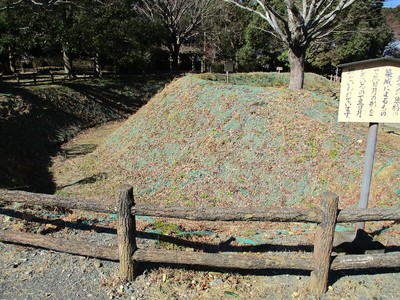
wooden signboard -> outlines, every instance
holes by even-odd
[[[226,73],[226,82],[229,83],[229,73],[234,71],[234,65],[232,61],[226,61],[224,65],[224,69]]]
[[[227,72],[233,72],[234,70],[234,65],[232,61],[226,61],[224,65],[224,71]]]
[[[342,77],[340,99],[338,118],[338,122],[369,122],[369,127],[368,136],[365,154],[365,162],[359,203],[358,208],[367,208],[368,205],[377,136],[379,123],[400,123],[400,59],[386,57],[382,58],[351,63],[337,66],[342,68]],[[357,230],[364,230],[365,226],[364,222],[357,223]]]
[[[384,58],[362,61],[337,66],[342,68],[342,78],[338,119],[339,122],[396,123],[400,123],[400,59],[388,58]]]

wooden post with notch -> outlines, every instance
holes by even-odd
[[[338,210],[339,197],[332,193],[325,193],[322,197],[320,204],[323,216],[322,221],[317,228],[314,245],[314,269],[311,273],[311,290],[315,297],[319,297],[327,291],[332,249],[333,241]]]
[[[119,273],[122,278],[129,281],[133,280],[135,276],[135,265],[132,257],[137,248],[136,246],[135,231],[136,231],[135,216],[132,215],[131,210],[134,204],[133,191],[132,187],[128,185],[122,185],[118,191],[118,221],[117,225],[118,243],[118,247],[120,264]]]

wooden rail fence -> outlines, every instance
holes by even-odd
[[[20,232],[16,234],[10,231],[0,231],[0,241],[29,245],[75,254],[112,260],[120,262],[120,275],[129,280],[134,280],[136,273],[136,266],[138,262],[146,262],[203,266],[231,269],[263,270],[268,269],[291,269],[311,271],[311,292],[319,298],[327,289],[330,270],[385,268],[400,267],[400,253],[396,252],[381,254],[355,255],[342,255],[332,256],[333,241],[336,224],[343,222],[378,221],[389,220],[396,221],[400,220],[400,208],[338,209],[338,196],[331,193],[325,193],[321,198],[320,207],[315,209],[286,208],[282,209],[267,209],[263,211],[258,208],[198,208],[150,206],[135,205],[132,187],[125,185],[119,189],[117,205],[113,206],[104,201],[98,201],[16,191],[0,190],[0,203],[20,203],[27,207],[39,206],[81,210],[105,213],[118,213],[117,229],[118,237],[118,248],[109,246],[98,245],[88,242],[80,242],[34,234]],[[146,216],[183,219],[201,221],[258,221],[281,222],[309,222],[318,224],[315,237],[313,254],[301,253],[248,253],[244,255],[240,253],[213,253],[157,250],[147,249],[138,249],[136,242],[136,222],[134,218],[139,215]]]
[[[28,84],[33,83],[33,85],[37,85],[39,81],[40,82],[46,82],[51,81],[51,83],[55,83],[55,76],[59,76],[63,74],[63,73],[58,72],[54,72],[50,70],[48,74],[41,74],[36,71],[24,72],[18,72],[11,76],[1,76],[0,78],[0,82],[5,81],[16,80],[17,84]]]
[[[64,80],[66,75],[65,75],[64,71],[55,70],[57,71],[48,70],[48,73],[41,73],[37,71],[21,72],[16,73],[12,75],[4,75],[0,74],[0,82],[15,82],[19,85],[31,84],[36,85],[40,83],[47,83],[51,82],[53,85],[57,81]],[[92,72],[85,72],[87,73],[77,74],[77,77],[80,78],[86,79],[95,77],[95,74]],[[105,71],[104,74],[108,74]]]

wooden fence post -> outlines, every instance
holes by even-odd
[[[135,231],[136,231],[135,216],[132,216],[131,209],[134,204],[133,191],[132,187],[128,185],[124,185],[119,188],[118,195],[118,222],[117,226],[118,242],[118,249],[119,253],[120,267],[119,272],[121,277],[129,281],[133,280],[135,276],[135,265],[132,257],[137,248],[136,246]]]
[[[319,225],[316,232],[314,246],[314,269],[311,273],[311,290],[315,297],[319,297],[326,292],[328,285],[328,281],[331,259],[332,247],[338,210],[339,197],[332,193],[324,193],[320,202],[320,204],[323,215],[322,221]]]

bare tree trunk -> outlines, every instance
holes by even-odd
[[[169,67],[171,73],[173,69],[173,63],[172,52],[171,50],[169,57]]]
[[[172,72],[176,72],[179,71],[180,57],[180,46],[179,44],[175,44],[170,47],[170,69]]]
[[[9,68],[11,72],[12,73],[16,73],[15,61],[15,57],[13,52],[10,46],[9,48],[9,52],[8,56],[9,60]]]
[[[304,78],[304,65],[306,49],[309,47],[310,43],[330,33],[333,28],[335,28],[338,15],[351,5],[357,0],[323,1],[299,1],[295,0],[275,1],[253,1],[231,0],[224,0],[241,8],[251,12],[263,18],[271,26],[274,35],[289,47],[289,59],[291,71],[290,76],[290,88],[297,90],[303,88]],[[286,13],[280,10],[286,9]]]
[[[205,73],[206,71],[206,49],[207,51],[206,46],[206,34],[204,31],[203,36],[203,53],[201,61],[201,73]]]
[[[191,61],[191,71],[194,72],[196,71],[195,63],[196,59],[196,57],[197,56],[193,55],[190,57]]]
[[[93,58],[94,70],[94,72],[96,77],[101,78],[101,68],[99,58],[99,53],[96,53]]]
[[[62,48],[63,60],[64,68],[64,72],[67,78],[72,78],[74,77],[72,60],[68,52],[68,47],[65,43]]]
[[[206,60],[205,56],[203,56],[201,62],[201,73],[205,73],[206,71]]]
[[[288,55],[290,67],[290,79],[289,88],[296,90],[302,89],[304,84],[304,75],[305,53],[305,49],[301,48],[293,47],[289,47],[289,51]]]

